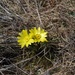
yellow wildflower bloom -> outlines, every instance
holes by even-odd
[[[33,29],[29,30],[32,38],[34,39],[34,42],[45,42],[46,41],[47,42],[46,36],[47,38],[47,32],[43,30],[45,29],[41,29],[39,26],[38,28],[34,27]]]
[[[28,34],[27,30],[22,30],[22,32],[18,34],[20,35],[16,38],[18,38],[17,42],[18,40],[19,46],[20,44],[22,49],[24,46],[29,47],[27,46],[32,45],[30,44],[34,42],[35,41],[31,38],[30,34]]]

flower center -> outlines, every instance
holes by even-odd
[[[37,34],[33,36],[33,39],[37,39],[37,40],[41,38],[40,34]]]
[[[29,40],[29,38],[26,38],[26,42],[30,41]]]

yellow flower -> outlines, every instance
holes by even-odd
[[[33,29],[29,30],[32,38],[34,39],[34,42],[45,42],[46,41],[47,42],[46,36],[47,38],[47,32],[43,30],[45,29],[41,29],[39,26],[38,28],[34,27]]]
[[[20,35],[16,38],[18,38],[17,42],[18,42],[20,46],[21,44],[21,48],[25,47],[23,46],[29,47],[27,46],[32,45],[30,44],[34,42],[35,41],[31,38],[30,34],[28,34],[27,30],[22,30],[22,32],[18,34]]]

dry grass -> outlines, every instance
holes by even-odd
[[[75,75],[75,1],[73,0],[0,0],[0,71],[1,75]],[[49,42],[45,45],[41,45],[40,48],[35,45],[35,47],[29,48],[20,49],[20,48],[17,44],[16,39],[17,41],[16,37],[21,30],[24,29],[29,29],[35,26],[36,27],[41,26],[39,27],[43,28],[48,31],[48,38]],[[31,51],[36,49],[37,47],[38,51]],[[5,63],[3,62],[4,60],[5,62]]]

